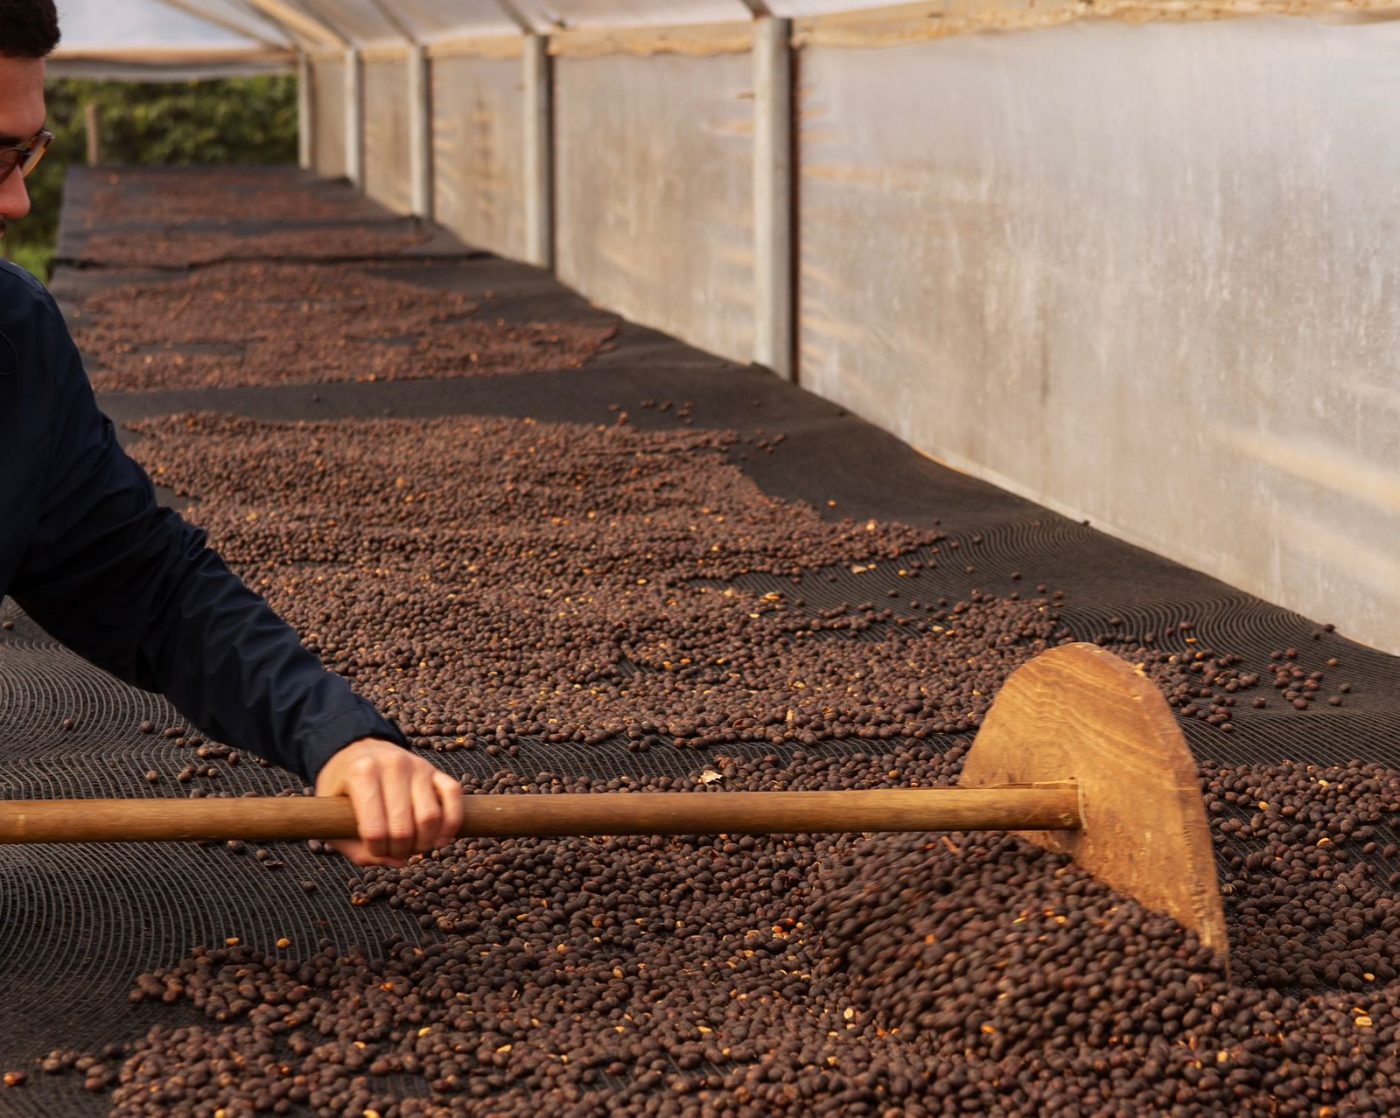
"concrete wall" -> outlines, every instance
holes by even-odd
[[[748,53],[700,57],[660,54],[650,57],[628,55],[555,59],[556,257],[559,277],[598,303],[727,357],[747,363],[753,356],[752,62]]]
[[[799,361],[801,381],[940,459],[1311,616],[1336,621],[1349,636],[1400,652],[1400,142],[1400,23],[1261,19],[1135,26],[1100,22],[1021,34],[964,36],[884,50],[808,48],[800,59]]]
[[[408,61],[368,60],[363,63],[364,181],[366,194],[389,209],[399,213],[410,213],[412,209],[410,157],[410,126],[408,102]]]
[[[431,62],[433,150],[434,217],[465,242],[512,259],[523,259],[526,254],[522,62],[518,59],[496,59],[477,57],[444,57]]]
[[[331,178],[343,177],[347,170],[345,145],[346,127],[345,92],[345,67],[342,59],[312,58],[310,65],[312,80],[312,117],[314,133],[312,145],[313,166],[317,174]]]

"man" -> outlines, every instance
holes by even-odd
[[[314,782],[317,795],[347,795],[354,806],[360,837],[337,846],[359,864],[402,864],[409,854],[441,845],[454,835],[463,817],[459,783],[410,751],[401,734],[302,647],[295,634],[204,545],[204,534],[157,505],[148,476],[118,448],[111,423],[100,413],[68,330],[47,290],[25,272],[5,262],[0,265],[0,595],[10,594],[51,634],[99,666],[135,685],[165,693],[190,721],[211,737],[252,750]],[[44,59],[57,44],[59,32],[53,0],[0,0],[0,225],[30,212],[24,179],[45,149]]]

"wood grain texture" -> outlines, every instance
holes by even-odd
[[[1028,662],[1010,676],[987,715],[965,763],[959,787],[968,788],[1020,782],[1073,781],[1079,785],[1083,829],[1070,834],[1024,833],[1026,839],[1066,854],[1091,874],[1151,909],[1165,913],[1198,934],[1204,944],[1227,957],[1228,941],[1211,840],[1195,763],[1173,715],[1155,684],[1125,661],[1093,644],[1072,644],[1053,649]]]
[[[469,796],[461,836],[504,837],[639,834],[906,832],[977,829],[1072,828],[1079,826],[1077,792],[1071,787],[1057,785],[970,789],[897,789],[828,792],[658,793]],[[0,843],[162,841],[241,838],[260,841],[352,837],[358,832],[349,800],[341,797],[241,797],[224,799],[10,801],[0,804]]]
[[[1110,20],[1132,24],[1205,21],[1256,16],[1319,17],[1387,17],[1397,10],[1394,0],[1158,0],[925,0],[921,2],[795,18],[792,43],[799,48],[867,49],[900,46],[953,36],[989,31],[1021,31],[1045,29],[1083,20]]]
[[[521,57],[526,39],[523,35],[485,35],[444,38],[425,45],[429,58],[434,60],[451,58],[474,57],[502,60],[517,59]]]
[[[1074,788],[1017,786],[1008,788],[950,789],[893,789],[822,792],[747,792],[695,794],[653,793],[471,797],[464,833],[494,835],[648,834],[910,832],[978,829],[1071,828],[1078,826],[1077,794]]]
[[[554,31],[549,35],[549,51],[553,56],[575,58],[596,58],[619,54],[647,56],[658,54],[678,54],[703,57],[719,54],[748,53],[752,44],[753,26],[750,22],[685,25],[671,27],[607,28]]]
[[[380,62],[403,63],[408,60],[413,50],[411,45],[394,43],[396,44],[376,44],[361,48],[361,57],[366,62]]]

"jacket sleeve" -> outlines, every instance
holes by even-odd
[[[164,693],[187,719],[211,738],[247,749],[314,782],[323,764],[340,748],[361,737],[379,737],[407,746],[401,733],[302,646],[296,634],[207,547],[205,533],[158,504],[149,477],[120,449],[111,422],[100,412],[68,330],[49,294],[36,298],[34,330],[43,404],[35,420],[49,425],[48,459],[36,476],[42,489],[38,525],[10,589],[25,611],[56,638],[98,666],[135,686]]]

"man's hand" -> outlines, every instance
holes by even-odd
[[[463,818],[462,788],[457,780],[399,745],[367,737],[351,743],[335,753],[320,771],[316,784],[317,796],[347,795],[352,802],[361,838],[333,842],[334,848],[359,865],[404,865],[409,855],[442,846],[454,840]]]

